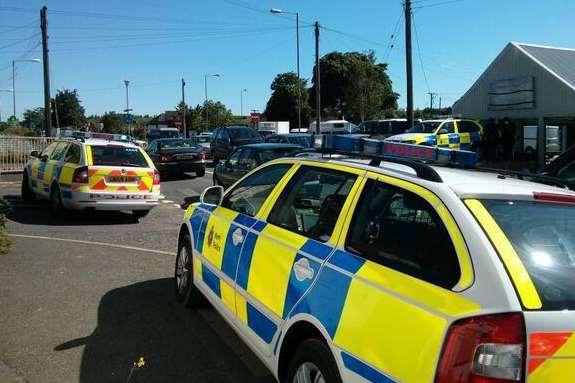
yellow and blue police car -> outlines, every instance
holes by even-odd
[[[158,203],[160,192],[160,182],[159,173],[145,151],[125,138],[115,135],[98,134],[94,135],[86,134],[81,136],[58,139],[39,152],[34,150],[23,172],[21,195],[24,200],[31,201],[37,198],[50,199],[52,213],[57,215],[68,209],[81,210],[85,209],[98,210],[131,210],[137,217],[143,217]]]
[[[264,164],[224,191],[219,185],[205,189],[199,202],[188,207],[180,230],[175,269],[175,293],[178,300],[192,306],[206,297],[281,382],[511,383],[567,383],[575,381],[575,193],[560,187],[516,179],[509,176],[464,168],[476,161],[477,153],[373,141],[357,137],[331,136],[321,145],[341,154],[358,154],[346,159],[283,158]],[[370,158],[369,164],[353,157]],[[437,163],[445,160],[451,163],[446,166]]]
[[[435,146],[442,148],[447,148],[457,150],[478,151],[483,137],[483,126],[479,123],[473,120],[461,119],[446,119],[444,120],[426,120],[421,122],[405,133],[388,137],[385,141],[409,144]]]

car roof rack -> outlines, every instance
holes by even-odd
[[[97,132],[90,132],[74,130],[67,130],[62,132],[58,138],[65,139],[69,139],[78,140],[84,143],[86,139],[100,139],[110,141],[129,142],[133,142],[134,138],[128,135],[122,134],[105,133]]]

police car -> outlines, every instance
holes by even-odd
[[[447,119],[445,120],[426,120],[416,125],[405,133],[392,136],[387,138],[385,141],[409,144],[434,146],[458,150],[465,150],[478,151],[483,135],[483,126],[476,121],[463,119]]]
[[[224,192],[220,185],[207,188],[200,197],[201,202],[188,207],[180,230],[175,269],[175,298],[188,305],[197,305],[206,297],[281,382],[511,383],[562,383],[575,382],[575,193],[563,188],[515,179],[504,175],[469,169],[477,159],[477,153],[411,145],[396,144],[346,136],[329,136],[322,143],[324,151],[353,155],[347,159],[284,158],[265,163]]]
[[[85,209],[100,210],[131,210],[137,217],[143,217],[158,203],[160,192],[160,181],[159,174],[145,151],[122,136],[86,133],[80,136],[59,139],[49,145],[41,152],[33,151],[23,173],[21,194],[24,200],[31,201],[37,198],[50,199],[52,213],[57,215],[68,209],[81,210]]]

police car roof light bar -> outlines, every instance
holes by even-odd
[[[315,138],[314,147],[320,152],[372,159],[371,166],[378,166],[383,161],[401,164],[410,167],[415,170],[418,177],[435,182],[442,182],[441,178],[433,168],[425,163],[452,165],[467,167],[474,167],[477,162],[477,154],[469,151],[452,150],[445,148],[437,148],[429,146],[395,143],[372,139],[356,135],[320,135]]]

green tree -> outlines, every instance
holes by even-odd
[[[327,54],[320,59],[321,90],[321,97],[322,115],[326,115],[343,118],[353,122],[358,122],[368,119],[383,117],[387,114],[393,114],[397,107],[398,94],[393,92],[392,83],[386,72],[387,64],[376,63],[375,52],[371,51],[366,54],[357,52],[332,52]],[[310,104],[315,109],[316,74],[314,66],[314,74],[310,91]]]
[[[117,134],[124,133],[122,115],[112,111],[113,112],[108,112],[103,115],[100,121],[103,125],[102,131],[108,133],[113,133]]]
[[[55,106],[57,107],[57,111],[55,110],[52,116],[52,120],[53,126],[56,126],[56,111],[58,114],[58,120],[60,128],[68,127],[79,128],[83,126],[86,120],[84,107],[83,108],[79,99],[77,90],[62,89],[58,91],[55,97]]]
[[[231,111],[222,103],[218,101],[208,100],[207,102],[200,106],[198,111],[200,112],[199,118],[203,119],[204,124],[203,125],[202,130],[212,130],[219,127],[231,124],[234,120],[234,117]],[[208,122],[206,124],[206,117]],[[206,115],[206,109],[207,111],[207,117]]]
[[[37,131],[40,132],[44,130],[44,108],[38,107],[39,108],[30,109],[26,110],[23,115],[24,119],[24,126],[31,128],[33,125]]]
[[[267,103],[266,108],[264,113],[266,118],[271,121],[290,121],[290,128],[298,128],[298,91],[301,92],[301,98],[302,106],[301,111],[302,127],[308,127],[311,109],[308,101],[309,95],[306,88],[307,81],[302,79],[298,80],[297,75],[293,72],[282,73],[277,75],[270,86],[272,93]]]

